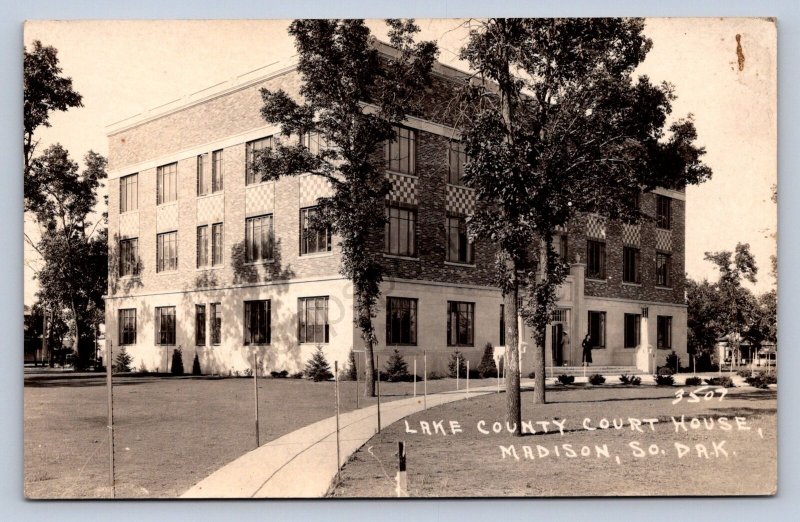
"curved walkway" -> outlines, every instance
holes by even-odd
[[[331,417],[297,430],[263,445],[219,469],[184,493],[180,498],[319,498],[325,495],[339,469],[336,460],[336,417]],[[342,464],[377,432],[377,406],[370,406],[340,415],[340,456]],[[397,400],[381,404],[381,427],[385,427],[407,416],[424,409],[423,396],[414,398]],[[496,385],[471,389],[468,395],[464,390],[427,395],[427,408],[472,397],[497,392]]]

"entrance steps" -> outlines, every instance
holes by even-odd
[[[616,377],[624,374],[629,375],[646,375],[647,373],[640,370],[634,366],[590,366],[585,369],[585,375],[588,376],[594,374]],[[557,377],[561,375],[576,376],[584,376],[584,367],[580,366],[575,366],[549,367],[546,367],[546,377],[550,378]]]

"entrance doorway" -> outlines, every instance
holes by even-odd
[[[553,366],[562,366],[564,362],[564,356],[565,342],[562,338],[564,334],[564,329],[562,323],[551,324],[551,345]]]

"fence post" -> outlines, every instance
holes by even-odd
[[[336,446],[337,468],[336,476],[338,476],[341,465],[340,452],[340,411],[339,388],[339,382],[338,361],[334,361],[335,396],[336,408]]]
[[[425,411],[427,408],[427,380],[428,376],[427,369],[427,355],[426,351],[423,352],[424,362],[424,391],[423,389],[424,395],[423,404]]]
[[[379,355],[375,354],[375,363],[377,379],[377,384],[376,388],[377,394],[377,432],[380,433],[381,431],[381,422],[380,399],[380,380],[379,359]]]
[[[109,340],[107,344],[106,363],[107,397],[108,432],[109,446],[109,481],[111,489],[111,497],[115,499],[115,472],[114,449],[113,407],[113,392],[112,369],[112,350],[113,342]]]
[[[255,409],[255,428],[256,448],[260,447],[259,422],[259,409],[258,398],[257,375],[258,370],[257,359],[257,353],[258,352],[254,351],[253,362],[254,393]]]
[[[456,388],[457,392],[459,390],[460,370],[460,357],[456,357]]]
[[[406,456],[405,443],[402,441],[398,441],[398,472],[396,478],[397,485],[396,486],[396,492],[398,497],[408,497],[406,465]]]
[[[469,388],[470,374],[469,376],[470,370],[470,362],[468,359],[466,362],[466,390],[467,398],[469,398]]]
[[[356,404],[355,408],[359,410],[359,377],[357,364],[358,356],[353,352],[353,364],[355,371],[356,379],[355,390],[356,400]]]
[[[417,363],[416,356],[414,357],[413,366],[413,397],[416,398],[417,392],[416,394],[417,380]]]

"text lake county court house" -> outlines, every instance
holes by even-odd
[[[262,182],[246,172],[253,151],[271,146],[280,128],[266,124],[260,115],[262,87],[297,94],[301,79],[294,66],[272,66],[112,125],[109,129],[109,234],[111,263],[106,311],[107,338],[115,350],[125,345],[137,369],[168,371],[173,349],[181,346],[187,369],[197,352],[204,373],[226,373],[251,369],[254,351],[258,352],[262,371],[302,369],[315,347],[321,344],[329,361],[345,366],[350,348],[363,346],[355,324],[351,283],[339,274],[341,258],[336,236],[306,227],[318,197],[328,194],[327,182],[312,175]],[[493,260],[492,246],[466,241],[465,220],[474,206],[473,193],[459,182],[465,160],[451,116],[444,111],[453,86],[464,74],[437,63],[432,85],[425,94],[425,112],[407,119],[385,151],[386,173],[393,187],[386,203],[388,222],[382,242],[385,276],[375,324],[382,360],[396,347],[408,360],[426,350],[430,370],[444,372],[451,352],[459,350],[477,366],[486,343],[504,346],[501,294],[491,283]],[[588,214],[571,223],[555,243],[572,264],[569,277],[560,290],[558,308],[547,338],[547,366],[581,365],[581,339],[591,333],[594,364],[651,370],[673,350],[686,359],[686,308],[684,302],[684,192],[660,190],[640,196],[641,209],[656,219],[631,226]],[[532,350],[524,350],[523,369],[531,367]],[[312,150],[321,143],[313,136],[302,138]],[[530,331],[524,331],[523,340],[532,343]]]

